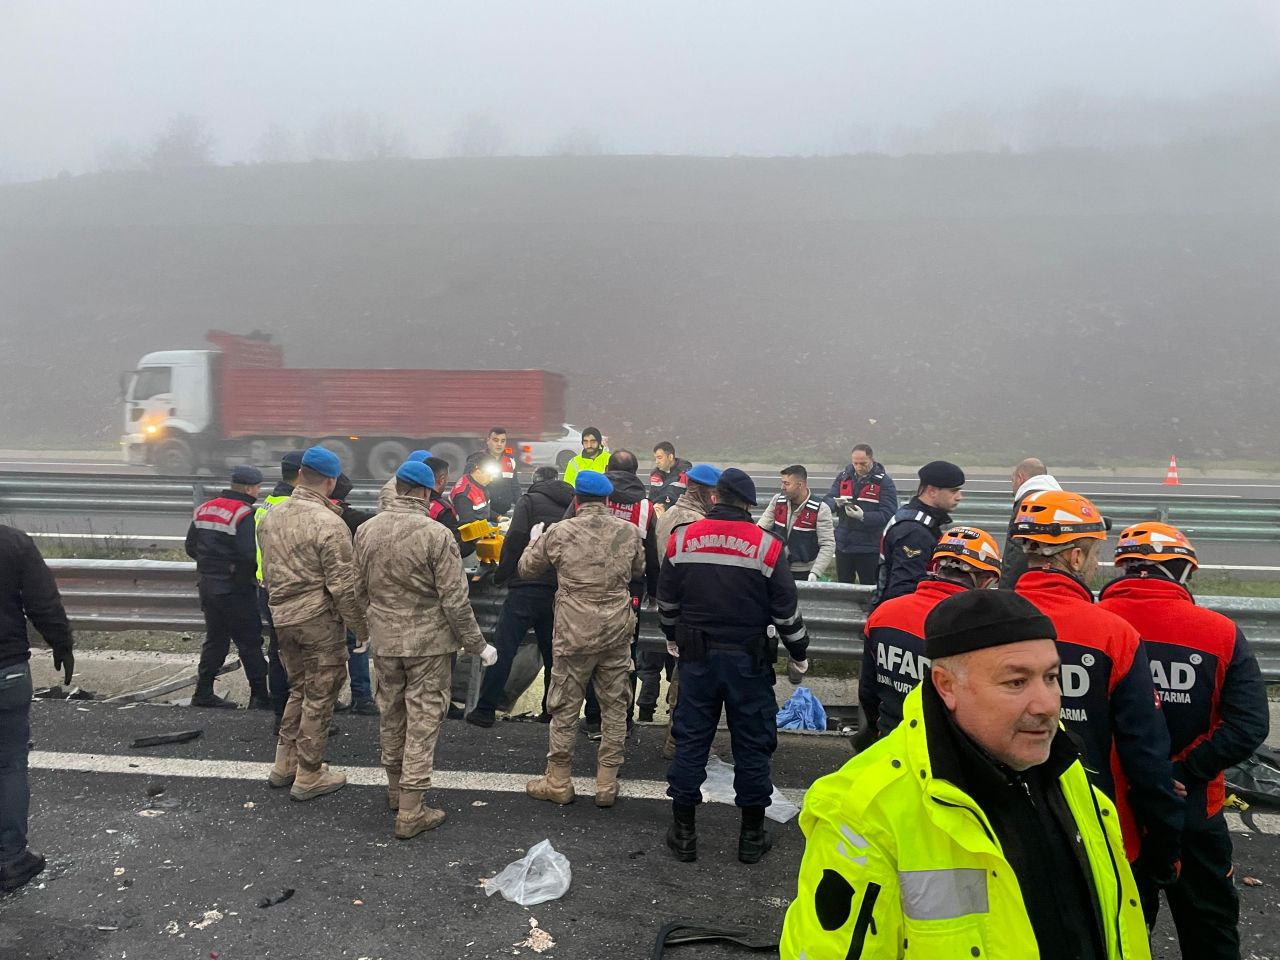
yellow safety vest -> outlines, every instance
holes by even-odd
[[[576,455],[566,466],[563,479],[567,483],[572,486],[578,473],[583,470],[604,473],[610,456],[610,451],[602,448],[600,453],[594,458],[587,458],[580,454]]]
[[[1037,960],[1040,954],[1017,878],[1001,850],[988,820],[971,797],[948,780],[933,778],[928,751],[920,686],[905,699],[903,722],[889,735],[813,785],[805,797],[799,823],[807,839],[795,897],[786,915],[780,950],[783,960],[979,957],[983,960]],[[1150,960],[1150,946],[1135,884],[1125,853],[1114,804],[1091,786],[1078,760],[1063,773],[1059,782],[1087,852],[1110,960]]]
[[[258,583],[261,584],[263,580],[261,544],[257,539],[257,530],[269,507],[275,504],[289,499],[289,495],[272,495],[263,499],[260,504],[255,510],[254,515],[256,553],[257,569],[256,574]]]

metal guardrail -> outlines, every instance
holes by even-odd
[[[195,506],[217,493],[225,485],[213,478],[173,478],[24,473],[0,473],[0,514],[28,512],[131,513],[188,517]],[[1116,528],[1141,520],[1159,520],[1174,523],[1192,538],[1207,541],[1280,541],[1280,499],[1250,498],[1227,496],[1192,496],[1161,492],[1146,494],[1097,494],[1090,497]],[[954,522],[977,525],[996,532],[1007,528],[1012,504],[1011,496],[1002,493],[970,491],[954,513]],[[349,498],[353,506],[369,508],[375,506],[378,486],[362,485],[355,488]],[[761,486],[758,491],[762,504],[778,490]]]
[[[135,630],[200,631],[204,627],[196,590],[195,564],[182,562],[55,559],[48,561],[57,579],[73,628],[104,631]],[[829,583],[802,583],[798,585],[801,609],[810,635],[810,653],[815,659],[859,659],[862,652],[861,634],[871,587]],[[1198,597],[1198,604],[1229,616],[1241,626],[1269,682],[1280,682],[1280,598]],[[473,591],[472,605],[482,632],[491,637],[506,593],[505,589],[482,585]],[[641,615],[641,643],[655,648],[663,643],[656,612],[645,609]]]

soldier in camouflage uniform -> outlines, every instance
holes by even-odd
[[[351,533],[330,498],[341,468],[337,456],[322,447],[313,447],[305,452],[296,487],[288,499],[273,506],[263,517],[258,532],[264,585],[290,690],[281,725],[275,761],[268,780],[273,787],[291,786],[291,799],[308,800],[340,789],[346,782],[345,775],[330,771],[323,761],[334,704],[346,678],[347,647],[344,629],[351,628],[360,646],[366,642],[365,618],[355,598]]]
[[[547,706],[551,715],[547,771],[544,776],[528,783],[527,792],[532,797],[566,805],[575,799],[570,770],[587,684],[593,684],[602,712],[602,738],[597,752],[596,805],[610,808],[616,799],[618,766],[622,763],[630,696],[631,644],[635,622],[629,583],[645,573],[645,551],[638,527],[609,513],[605,501],[613,486],[603,474],[585,470],[576,476],[578,515],[558,522],[527,547],[518,564],[518,577],[530,578],[554,568],[558,576],[553,639],[553,667]]]
[[[379,490],[377,505],[379,510],[385,510],[398,495],[396,487],[397,479],[394,473]],[[405,459],[404,463],[415,462],[424,463],[431,457],[431,451],[418,449],[411,452]]]
[[[446,818],[443,810],[423,806],[423,794],[430,786],[436,742],[449,705],[452,655],[461,649],[480,658],[487,667],[497,660],[497,650],[484,640],[473,613],[457,546],[449,530],[428,517],[429,494],[437,479],[426,463],[406,461],[395,474],[396,495],[380,514],[361,526],[355,536],[354,557],[357,599],[366,616],[375,662],[383,766],[388,776],[388,805],[397,811],[395,837],[406,840],[438,825]]]

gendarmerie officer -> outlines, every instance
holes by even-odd
[[[951,518],[949,514],[961,501],[965,475],[959,466],[946,461],[936,460],[924,465],[918,472],[919,483],[916,495],[894,514],[882,536],[877,588],[873,604],[911,593],[926,573],[934,548]]]

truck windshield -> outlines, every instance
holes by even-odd
[[[131,399],[137,401],[146,400],[158,395],[171,392],[172,386],[172,367],[149,367],[136,371],[132,388]]]

